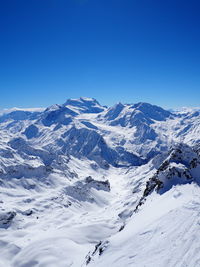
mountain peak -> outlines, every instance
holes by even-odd
[[[112,120],[116,119],[124,108],[125,106],[120,102],[114,105],[114,106],[109,108],[107,114],[106,112],[105,116],[108,120]]]
[[[73,110],[77,112],[77,111],[81,113],[99,113],[103,111],[104,111],[104,107],[102,107],[96,99],[92,98],[85,97],[81,97],[77,99],[68,99],[64,104],[64,106],[66,106]]]
[[[132,107],[136,109],[137,110],[141,111],[143,114],[151,119],[159,121],[162,121],[169,117],[172,113],[156,105],[153,105],[148,103],[142,102],[141,102],[134,104]]]

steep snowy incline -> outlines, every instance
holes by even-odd
[[[103,242],[101,249],[96,251],[87,266],[95,266],[99,267],[108,266],[113,266],[117,267],[126,266],[133,266],[137,267],[144,266],[155,267],[153,266],[165,267],[200,266],[199,244],[200,236],[200,230],[199,232],[200,222],[199,218],[200,212],[200,188],[194,184],[175,187],[166,193],[162,195],[153,194],[148,200],[142,208],[142,210],[133,216],[124,230]]]

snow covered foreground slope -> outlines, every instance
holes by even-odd
[[[200,246],[200,186],[200,111],[187,110],[179,112],[170,112],[156,106],[145,103],[129,104],[118,104],[109,108],[100,105],[95,99],[86,98],[68,100],[62,105],[54,105],[46,109],[28,110],[15,109],[0,115],[0,260],[0,266],[15,266],[19,267],[40,266],[176,266],[200,266],[199,250]]]

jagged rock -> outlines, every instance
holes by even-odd
[[[94,180],[91,176],[87,176],[89,177],[86,177],[85,182],[92,188],[96,188],[94,189],[99,190],[110,191],[110,184],[108,180],[104,181],[100,181]]]
[[[33,214],[33,210],[31,209],[30,209],[23,211],[22,214],[28,216],[32,215]]]
[[[200,160],[199,156],[195,150],[187,145],[181,143],[172,148],[169,153],[167,157],[160,166],[156,172],[154,176],[147,181],[145,191],[144,189],[143,195],[139,201],[136,207],[135,211],[137,211],[139,207],[144,203],[146,199],[154,190],[160,194],[162,194],[169,190],[174,186],[180,184],[184,184],[194,182],[199,184],[200,180],[199,178],[200,168]]]
[[[12,211],[10,212],[0,212],[0,228],[8,228],[10,225],[12,221],[16,215],[16,212]]]
[[[107,241],[98,241],[100,242],[96,244],[94,250],[94,251],[88,253],[88,255],[86,257],[85,262],[87,266],[91,261],[94,258],[98,257],[102,255],[109,245],[109,241],[105,240]]]
[[[91,193],[91,189],[101,190],[109,192],[110,190],[110,184],[108,180],[104,181],[99,181],[95,180],[90,176],[88,177],[86,177],[85,180],[76,182],[75,185],[66,187],[64,189],[64,193],[69,196],[80,201],[96,202],[92,194]]]

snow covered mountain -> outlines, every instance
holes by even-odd
[[[16,109],[0,114],[0,266],[73,266],[77,267],[90,266],[200,266],[200,257],[198,253],[200,238],[199,234],[200,192],[200,112],[196,110],[168,111],[157,106],[146,103],[128,104],[119,103],[112,107],[101,106],[97,100],[83,97],[79,99],[69,99],[64,104],[51,106],[46,109],[28,110]]]

